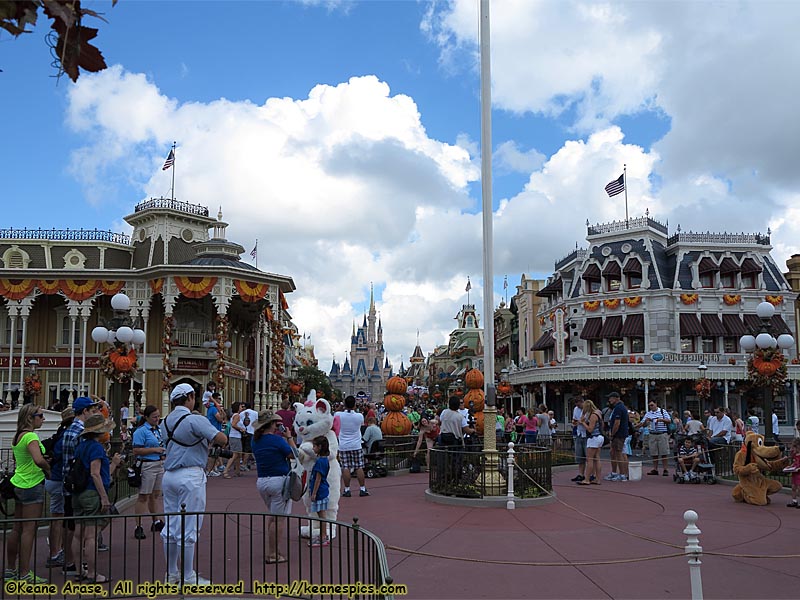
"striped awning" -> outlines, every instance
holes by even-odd
[[[538,340],[537,340],[531,350],[538,351],[545,350],[551,348],[555,346],[555,341],[550,332],[545,332],[547,333],[542,334]]]
[[[612,338],[617,338],[621,337],[622,323],[622,315],[612,316],[606,317],[601,333],[601,337],[605,339]]]
[[[540,297],[545,297],[549,296],[556,295],[563,293],[563,281],[560,276],[535,294]]]
[[[754,259],[748,257],[743,260],[741,267],[741,272],[746,275],[751,274],[759,273],[763,270],[761,266],[756,263]]]
[[[627,316],[621,330],[621,337],[644,337],[644,315],[640,312],[635,314],[631,314]]]
[[[601,273],[599,267],[595,264],[590,264],[587,268],[582,275],[583,280],[601,280]]]
[[[698,319],[696,314],[692,313],[680,313],[680,335],[683,337],[687,337],[700,336],[704,335],[704,331],[699,319]]]
[[[607,278],[617,278],[621,277],[621,268],[619,263],[611,259],[606,265],[602,271],[602,275]]]
[[[786,323],[780,315],[776,314],[772,316],[771,322],[772,320],[773,334],[775,335],[788,334],[792,334],[792,332]]]
[[[623,273],[628,274],[642,274],[642,268],[641,264],[639,260],[634,258],[635,259],[629,259],[623,268]]]
[[[592,317],[587,319],[581,332],[579,338],[586,340],[593,340],[602,339],[601,333],[602,327],[602,317]]]
[[[710,257],[704,257],[700,262],[698,268],[698,273],[702,274],[710,272],[716,272],[720,270],[719,268]]]
[[[721,274],[727,274],[739,272],[742,269],[729,257],[724,257],[720,264],[720,270]]]
[[[762,323],[761,319],[755,314],[744,314],[744,323],[748,333],[753,335],[757,335],[761,331]]]
[[[736,336],[736,337],[748,334],[748,331],[740,316],[736,314],[722,314],[722,321],[726,331],[726,335],[731,336]]]
[[[714,314],[701,314],[701,323],[705,335],[711,337],[725,336],[727,332],[718,315]]]

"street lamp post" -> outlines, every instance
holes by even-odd
[[[777,338],[773,336],[772,318],[775,312],[775,306],[766,301],[759,304],[756,309],[756,313],[761,321],[759,329],[741,337],[740,346],[744,352],[753,354],[778,348],[781,355],[786,350],[794,346],[796,340],[789,334],[781,334]],[[764,385],[762,390],[764,402],[765,444],[774,444],[774,432],[772,426],[773,398],[773,390],[771,385]],[[758,371],[763,374],[773,374],[776,370],[772,368],[772,373],[763,372],[757,367]]]

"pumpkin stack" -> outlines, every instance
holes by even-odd
[[[411,422],[406,415],[401,412],[405,404],[405,395],[407,388],[407,383],[404,378],[397,376],[393,376],[386,382],[386,388],[388,393],[384,398],[384,406],[388,412],[384,417],[381,423],[381,429],[384,435],[391,436],[398,436],[407,435],[411,432],[412,426]]]
[[[484,428],[484,400],[485,400],[483,388],[484,384],[484,378],[483,374],[480,370],[473,368],[468,371],[465,376],[465,380],[468,390],[464,398],[464,406],[473,410],[474,416],[476,423],[476,433],[483,436]]]

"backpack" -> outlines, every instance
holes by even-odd
[[[246,428],[247,427],[251,424],[250,423],[249,411],[245,411],[245,415],[243,420],[243,424]]]
[[[44,453],[45,456],[54,457],[54,449],[56,444],[63,436],[67,428],[61,425],[56,432],[56,433],[41,442],[45,450]]]
[[[669,434],[673,434],[676,432],[677,428],[675,421],[672,419],[668,413],[662,409],[662,414],[666,414],[669,419],[670,417],[670,421],[667,425],[667,429]]]
[[[88,486],[90,474],[84,465],[79,453],[83,443],[79,443],[76,449],[74,456],[65,467],[63,486],[65,491],[74,495],[85,491]]]

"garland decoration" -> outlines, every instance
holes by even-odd
[[[283,330],[277,320],[270,321],[270,338],[271,356],[270,365],[271,369],[270,378],[270,390],[275,391],[282,390],[284,377],[285,365],[285,347],[283,337]]]
[[[234,280],[234,285],[237,292],[242,300],[247,303],[254,303],[259,301],[264,298],[269,288],[269,284],[263,283],[256,283],[236,279],[238,280]]]
[[[729,306],[733,306],[739,304],[741,300],[741,294],[723,294],[723,302]]]
[[[613,299],[607,299],[603,301],[604,304],[606,308],[611,309],[615,309],[619,307],[620,305],[620,300],[619,298],[615,298]]]
[[[162,390],[169,390],[172,376],[171,367],[171,348],[172,342],[173,320],[172,315],[166,314],[163,320],[163,329],[164,333],[162,341],[162,350],[163,356],[162,360],[163,368]]]
[[[765,298],[766,301],[775,306],[779,306],[783,301],[783,296],[781,295],[766,295]]]
[[[28,375],[24,378],[23,387],[23,396],[32,398],[38,396],[42,390],[42,385],[39,374]]]
[[[216,332],[216,337],[217,347],[216,345],[217,360],[215,369],[216,371],[216,380],[218,389],[223,388],[224,378],[224,359],[225,343],[228,339],[228,319],[227,315],[217,315]]]
[[[681,302],[686,305],[691,305],[697,302],[699,297],[697,293],[681,293],[680,298]]]
[[[584,309],[590,312],[594,312],[595,311],[600,307],[600,303],[599,299],[594,301],[584,301],[583,304]]]
[[[0,279],[0,296],[4,297],[8,300],[20,300],[28,296],[33,290],[36,284],[36,280],[32,279]]]
[[[634,308],[640,305],[642,301],[642,296],[635,296],[633,297],[628,297],[624,298],[625,305],[631,308]]]
[[[180,293],[185,297],[194,299],[203,298],[212,292],[214,286],[217,282],[217,277],[208,277],[210,276],[200,277],[175,276],[174,281]]]
[[[748,377],[755,386],[762,387],[770,387],[775,395],[785,391],[784,386],[787,376],[786,358],[780,349],[756,349],[748,359],[747,365]]]
[[[109,379],[119,383],[128,383],[136,373],[138,368],[137,355],[133,348],[128,349],[122,344],[117,344],[106,350],[101,356],[99,362],[99,368],[105,375]]]
[[[37,280],[37,287],[43,294],[48,295],[52,295],[58,293],[60,286],[60,280],[42,280]]]
[[[84,301],[94,296],[99,287],[99,282],[94,280],[61,280],[59,284],[62,292],[70,299],[77,302]]]
[[[697,394],[699,400],[706,400],[710,399],[711,395],[711,380],[704,378],[702,378],[695,381],[694,388]]]

